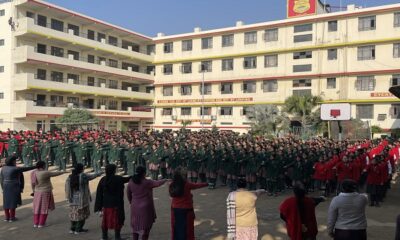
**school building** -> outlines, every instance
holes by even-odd
[[[99,124],[106,129],[177,129],[188,123],[188,129],[209,129],[214,126],[220,129],[246,132],[250,127],[249,110],[252,106],[273,104],[281,106],[287,97],[294,95],[320,95],[326,103],[351,103],[351,118],[357,118],[386,129],[400,128],[400,101],[387,91],[391,86],[400,85],[400,4],[364,8],[348,5],[345,11],[331,12],[317,0],[289,1],[287,19],[254,24],[246,24],[240,21],[233,27],[205,31],[197,27],[190,33],[166,36],[160,32],[156,37],[149,37],[79,13],[39,0],[11,0],[0,3],[0,129],[49,129],[68,107],[86,108],[100,120]]]

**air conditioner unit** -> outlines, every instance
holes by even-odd
[[[177,120],[177,116],[171,116],[171,119],[175,121]]]
[[[74,79],[68,79],[68,84],[74,84]]]
[[[106,110],[106,105],[101,105],[100,108],[102,110]]]
[[[101,88],[106,88],[106,84],[105,83],[101,83]]]
[[[73,103],[69,103],[67,104],[68,108],[73,108],[74,106],[74,104]]]
[[[74,35],[74,30],[72,29],[68,29],[68,34],[73,35]]]
[[[74,60],[74,55],[72,54],[68,54],[68,59],[70,60]]]
[[[101,43],[105,44],[106,43],[106,39],[104,38],[102,38],[101,41]]]
[[[216,115],[212,115],[211,118],[211,120],[215,121],[216,119],[217,121],[217,116]]]

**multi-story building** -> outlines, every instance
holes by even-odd
[[[38,129],[49,130],[54,124],[57,117],[61,115],[67,107],[77,107],[89,109],[98,119],[100,126],[110,129],[124,128],[148,129],[153,123],[154,113],[151,107],[154,97],[153,89],[154,77],[152,39],[148,37],[42,1],[30,0],[5,1],[0,6],[0,51],[2,55],[0,59],[0,77],[1,81],[0,94],[0,109],[1,129]]]
[[[251,120],[246,116],[252,106],[270,104],[281,105],[288,96],[309,94],[322,96],[325,103],[351,103],[352,118],[358,118],[386,129],[400,128],[400,102],[388,92],[390,86],[400,84],[400,4],[388,5],[361,9],[349,4],[346,11],[327,13],[248,25],[238,21],[235,27],[203,31],[196,27],[192,33],[167,36],[159,34],[154,39],[39,0],[13,0],[0,4],[0,51],[4,57],[0,58],[0,128],[23,129],[48,128],[67,107],[86,107],[101,120],[101,124],[107,129],[134,128],[176,129],[182,127],[182,123],[189,121],[188,128],[197,129],[213,127],[244,132],[249,129]]]

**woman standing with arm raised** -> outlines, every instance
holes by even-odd
[[[142,166],[137,166],[135,173],[129,183],[127,190],[127,196],[130,203],[131,209],[131,226],[133,233],[133,240],[145,240],[149,239],[150,231],[154,222],[155,222],[156,216],[153,197],[153,188],[155,188],[163,185],[167,180],[153,181],[155,180],[149,180],[145,178],[146,174],[146,169]]]
[[[172,198],[171,211],[171,220],[172,236],[172,240],[194,240],[194,222],[195,216],[193,206],[193,195],[191,194],[191,190],[202,188],[209,185],[206,183],[195,183],[187,182],[180,169],[178,169],[174,174],[174,176],[169,188],[169,193]]]

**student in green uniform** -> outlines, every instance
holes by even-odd
[[[24,140],[22,150],[22,159],[25,167],[29,167],[33,166],[33,156],[34,158],[33,149],[33,145],[30,144],[28,140]]]
[[[101,173],[101,167],[102,149],[101,145],[99,142],[95,142],[94,144],[92,153],[91,158],[92,162],[91,165],[93,169],[93,171],[97,174]]]
[[[47,138],[43,138],[40,144],[41,160],[45,162],[46,164],[46,169],[48,169],[49,165],[50,156],[51,146],[51,142],[48,141]]]
[[[67,159],[69,146],[66,144],[64,139],[60,139],[59,142],[58,146],[55,152],[56,154],[56,160],[59,172],[60,171],[66,172]]]
[[[9,140],[8,141],[8,150],[7,148],[8,157],[15,156],[18,158],[18,151],[19,143],[17,139],[16,139],[14,134],[11,134],[11,136]]]

